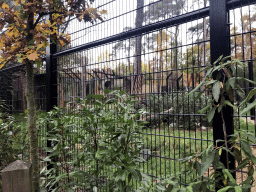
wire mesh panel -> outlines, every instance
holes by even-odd
[[[11,114],[14,118],[12,124],[8,128],[12,137],[13,141],[13,150],[16,152],[12,155],[28,162],[29,158],[29,142],[27,126],[26,109],[27,111],[26,92],[26,77],[25,66],[22,64],[10,63],[1,69],[0,74],[1,81],[0,85],[1,89],[0,94],[1,116],[3,119],[4,114]],[[45,104],[46,100],[45,96],[46,92],[45,90],[46,86],[45,81],[45,71],[43,68],[39,69],[34,68],[35,74],[34,78],[35,88],[34,87],[35,94],[36,108],[40,117],[40,114],[45,112],[46,108]],[[39,132],[39,151],[41,159],[45,157],[46,155],[45,151],[42,148],[46,146],[46,144],[42,139],[42,137],[45,137],[46,131],[44,127],[40,127]]]
[[[236,77],[243,77],[253,81],[256,74],[255,69],[255,23],[256,9],[255,5],[250,5],[248,6],[242,6],[238,8],[231,7],[230,12],[229,18],[230,22],[230,42],[231,50],[233,58],[236,58],[240,60],[245,64],[243,68],[239,67],[236,68]],[[239,130],[243,130],[250,131],[254,133],[256,128],[255,121],[255,107],[249,111],[249,112],[242,116],[240,114],[241,111],[234,111],[234,124],[235,132]],[[247,95],[254,87],[254,85],[242,80],[237,83],[243,88],[243,89]],[[247,179],[247,175],[246,170],[238,170],[236,174],[236,178],[239,183],[243,182]],[[242,100],[239,95],[235,95],[236,104],[239,105]],[[255,146],[251,146],[252,152],[255,153]],[[253,102],[256,96],[253,96],[249,103]],[[255,190],[254,186],[251,191]],[[239,135],[242,137],[244,135]],[[246,106],[241,107],[245,108]]]
[[[211,58],[219,57],[218,53],[221,49],[213,51],[212,29],[218,27],[218,21],[213,21],[210,6],[213,1],[203,0],[132,0],[128,1],[118,0],[97,0],[91,5],[104,13],[97,23],[85,23],[82,18],[68,18],[64,25],[58,26],[60,32],[70,33],[71,43],[64,46],[57,46],[57,50],[51,46],[51,55],[46,55],[47,65],[35,70],[35,90],[37,109],[42,112],[49,108],[50,99],[57,100],[57,104],[67,112],[77,113],[77,109],[85,107],[81,105],[80,100],[92,95],[104,94],[104,90],[125,90],[127,94],[136,96],[139,101],[136,106],[136,110],[144,109],[146,115],[138,119],[147,122],[140,134],[143,144],[140,156],[146,161],[139,164],[139,169],[157,181],[179,172],[188,166],[181,163],[181,159],[192,153],[199,153],[217,140],[214,136],[213,123],[209,123],[205,116],[209,110],[204,113],[199,113],[212,99],[212,90],[207,90],[196,100],[199,93],[204,87],[192,94],[187,94],[201,83],[207,74],[201,70],[212,63]],[[232,58],[237,58],[245,63],[245,67],[236,67],[236,76],[244,77],[254,81],[255,69],[255,33],[256,9],[254,0],[241,1],[237,0],[226,1],[226,10],[221,13],[228,14],[224,29],[229,40]],[[21,66],[8,67],[0,71],[1,88],[0,97],[7,102],[13,114],[24,112],[26,108],[25,93],[25,73]],[[242,117],[239,110],[230,115],[234,121],[235,134],[238,129],[249,130],[255,132],[255,109],[253,109]],[[78,121],[72,133],[84,134],[91,138],[90,143],[91,148],[96,147],[92,140],[98,137],[103,137],[106,133],[99,132],[95,135],[91,135],[82,128],[83,116],[82,112],[74,121]],[[72,145],[60,160],[65,161],[75,158],[84,142],[81,138],[80,144]],[[253,84],[239,80],[239,84],[246,93],[254,88]],[[189,184],[191,178],[184,174],[179,178],[183,185]],[[238,180],[244,181],[246,177],[243,170],[238,170],[237,175]],[[103,174],[115,169],[116,165],[104,166]],[[242,100],[238,95],[234,95],[236,107]],[[72,143],[75,139],[74,135],[64,139],[68,143]],[[73,167],[67,166],[59,171],[61,172],[70,171]],[[101,180],[107,191],[108,179],[105,178]],[[80,169],[97,169],[95,165],[89,168],[81,165]],[[209,176],[212,172],[211,168],[204,174]],[[40,134],[44,136],[46,130],[45,126]],[[42,146],[46,145],[45,141],[40,140]],[[133,180],[135,188],[140,186]],[[91,108],[96,107],[89,104],[85,106]],[[42,159],[46,154],[42,151]],[[215,23],[215,27],[209,25]],[[221,46],[224,42],[218,42]],[[254,96],[250,101],[254,100]]]
[[[70,111],[80,106],[68,102],[75,102],[77,98],[84,98],[90,94],[103,94],[105,89],[113,90],[117,88],[125,91],[131,95],[136,95],[139,100],[137,108],[146,110],[146,116],[140,119],[148,122],[141,134],[144,144],[141,156],[145,157],[145,162],[139,165],[142,172],[154,178],[160,179],[181,171],[184,167],[179,160],[194,152],[199,152],[206,148],[213,140],[212,125],[205,120],[205,114],[199,114],[199,110],[206,106],[211,97],[210,93],[203,94],[198,101],[194,100],[198,93],[189,96],[185,95],[198,85],[204,77],[204,73],[199,71],[210,62],[209,23],[209,17],[203,17],[199,14],[192,19],[188,15],[188,20],[175,21],[179,15],[184,15],[209,6],[209,1],[196,1],[192,4],[188,1],[139,1],[97,1],[99,9],[105,9],[109,12],[105,15],[104,22],[99,22],[90,27],[73,19],[67,23],[65,30],[71,32],[71,46],[81,46],[76,52],[69,52],[69,47],[59,48],[58,59],[58,104]],[[169,19],[174,19],[172,24],[163,24],[156,27],[144,29],[143,28]],[[185,174],[181,179],[182,183],[190,183]]]

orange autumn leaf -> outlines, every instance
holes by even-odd
[[[34,61],[39,58],[39,54],[36,53],[38,52],[34,52],[28,55],[28,59]]]

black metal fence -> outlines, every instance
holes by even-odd
[[[71,18],[59,29],[71,35],[71,43],[65,47],[51,45],[46,60],[45,74],[41,74],[35,77],[35,82],[37,78],[43,79],[38,90],[38,109],[49,110],[55,105],[67,108],[67,103],[74,101],[78,98],[82,98],[89,94],[101,94],[104,89],[120,88],[130,94],[137,95],[140,101],[139,105],[147,110],[146,120],[150,123],[144,130],[143,135],[145,145],[144,149],[149,151],[150,158],[140,166],[142,171],[150,176],[164,178],[168,175],[182,170],[179,159],[193,152],[200,151],[216,140],[223,138],[221,121],[219,115],[215,116],[212,124],[205,120],[205,115],[197,112],[204,107],[211,98],[210,94],[203,95],[199,100],[195,102],[195,96],[186,96],[185,94],[197,86],[204,77],[204,73],[197,73],[203,68],[214,61],[221,55],[230,55],[243,61],[247,66],[243,69],[237,69],[237,75],[248,78],[253,80],[256,70],[255,62],[256,58],[256,0],[250,0],[154,0],[132,0],[128,1],[118,0],[98,0],[93,4],[100,10],[104,9],[108,12],[105,16],[104,21],[93,24],[78,22],[75,18]],[[0,96],[6,98],[13,107],[13,110],[24,109],[24,95],[19,92],[21,80],[16,83],[14,78],[9,79],[5,77],[7,71],[14,73],[13,69],[0,71],[1,77],[5,79],[1,86],[9,87],[12,92],[2,91]],[[230,122],[227,128],[229,133],[233,133],[234,129],[241,128],[255,131],[255,109],[248,115],[241,117],[238,112],[229,111],[225,114],[226,122]],[[242,87],[247,91],[254,86],[241,82]],[[242,174],[237,178],[244,179]],[[186,175],[184,181],[187,181]]]

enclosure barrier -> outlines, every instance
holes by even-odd
[[[243,69],[237,69],[237,75],[253,80],[256,73],[256,49],[255,8],[256,0],[197,0],[192,2],[188,0],[154,0],[150,1],[138,0],[129,1],[129,7],[124,0],[101,0],[95,1],[97,9],[106,9],[109,13],[106,17],[104,22],[92,25],[79,23],[73,18],[67,21],[64,32],[71,33],[71,44],[63,48],[52,43],[47,49],[44,69],[40,72],[44,73],[44,89],[37,91],[44,104],[43,110],[50,111],[56,104],[70,111],[79,106],[69,104],[69,102],[75,102],[77,98],[83,98],[90,94],[102,94],[104,89],[112,89],[119,87],[132,95],[137,95],[140,101],[138,107],[144,107],[147,112],[146,119],[150,125],[144,129],[141,134],[144,139],[146,156],[146,162],[140,165],[143,172],[154,178],[164,178],[170,174],[179,172],[181,168],[180,159],[191,153],[200,151],[218,140],[224,139],[221,114],[215,113],[212,125],[204,121],[206,114],[199,114],[198,110],[206,106],[208,99],[212,99],[210,90],[196,103],[195,96],[189,97],[184,96],[201,82],[205,74],[198,72],[209,64],[213,62],[222,55],[226,56],[231,55],[249,65]],[[242,117],[235,111],[228,107],[224,111],[224,118],[227,123],[227,134],[233,134],[235,128],[255,131],[255,124],[250,124],[249,119],[255,119],[255,109]],[[21,106],[25,104],[16,100],[22,100],[17,90],[15,96],[1,92],[1,96],[7,98],[10,105]],[[241,87],[247,92],[255,87],[251,84],[242,83]],[[235,169],[235,161],[230,157],[230,167]],[[241,181],[245,179],[242,172],[236,175]],[[13,89],[18,86],[9,79],[8,83],[14,85]],[[224,152],[221,158],[223,163],[226,164]],[[184,174],[184,184],[190,181]],[[0,74],[8,74],[1,70]],[[241,101],[236,99],[236,105]],[[48,147],[52,144],[48,142]]]

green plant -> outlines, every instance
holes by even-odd
[[[254,166],[256,162],[256,157],[252,153],[249,142],[255,143],[255,137],[250,133],[243,134],[241,138],[234,134],[229,140],[228,137],[226,127],[226,123],[224,119],[223,110],[226,106],[236,108],[233,104],[235,100],[233,92],[236,92],[243,100],[238,107],[240,107],[247,103],[255,93],[256,89],[251,90],[249,94],[245,97],[245,94],[237,82],[241,80],[256,84],[256,83],[245,78],[241,77],[236,77],[235,74],[236,68],[243,67],[243,63],[236,59],[232,60],[228,60],[231,56],[223,58],[221,57],[214,62],[213,66],[208,66],[204,69],[206,73],[205,77],[201,83],[192,91],[188,94],[190,95],[196,92],[202,85],[204,88],[197,97],[197,98],[210,88],[212,90],[213,100],[204,108],[199,113],[203,113],[208,110],[207,118],[209,122],[213,119],[215,113],[217,112],[221,114],[222,122],[223,124],[224,142],[223,146],[219,146],[219,155],[213,150],[209,149],[206,158],[205,163],[209,164],[213,164],[214,170],[213,174],[215,179],[219,179],[223,181],[224,186],[219,186],[220,190],[218,191],[225,191],[233,189],[237,191],[247,190],[251,188],[250,184],[252,184],[253,180]],[[229,154],[233,155],[238,163],[237,169],[242,169],[247,168],[248,174],[246,181],[238,185],[237,184],[231,173],[234,171],[229,168]],[[208,169],[201,158],[201,164],[197,161],[193,166],[199,174],[199,178]],[[222,153],[222,149],[224,149],[226,153],[226,167],[221,163],[219,161],[219,157]],[[241,114],[246,113],[256,105],[256,100],[242,110]],[[247,157],[245,159],[241,158],[243,154]],[[233,139],[232,137],[238,138],[238,141]],[[207,169],[201,170],[202,166]],[[246,140],[242,138],[246,136]],[[219,173],[221,169],[222,173]],[[242,155],[241,151],[243,151]]]
[[[255,144],[256,140],[255,134],[244,130],[237,130],[237,133],[228,137],[226,133],[226,123],[223,117],[223,108],[228,105],[234,108],[236,108],[233,104],[234,100],[233,95],[233,91],[235,92],[244,99],[239,106],[241,107],[247,103],[255,93],[256,89],[251,90],[247,97],[236,81],[243,80],[255,84],[256,83],[241,77],[234,77],[235,68],[243,65],[244,64],[237,60],[228,61],[228,57],[224,58],[220,57],[213,65],[205,68],[206,72],[206,75],[202,82],[193,90],[188,95],[197,94],[196,99],[200,98],[204,93],[206,91],[212,90],[213,98],[206,107],[199,111],[202,113],[208,111],[206,118],[210,122],[216,112],[221,113],[223,124],[223,131],[225,136],[224,141],[217,141],[225,144],[221,145],[211,145],[200,153],[194,153],[184,159],[180,159],[185,165],[185,169],[177,174],[166,179],[160,180],[158,183],[158,188],[162,187],[164,191],[186,191],[190,192],[195,191],[211,191],[215,189],[219,192],[229,191],[233,192],[245,192],[250,191],[254,180],[253,176],[256,159],[252,152],[250,144]],[[229,159],[227,159],[227,168],[220,160],[220,156],[225,152],[227,157],[234,155],[238,165],[234,171],[228,167]],[[245,171],[247,174],[247,179],[241,183],[238,183],[233,176],[236,171]],[[188,186],[182,186],[179,180],[176,179],[182,174],[186,174],[191,180]],[[255,106],[255,101],[243,109],[241,113],[246,113]],[[197,91],[201,86],[203,89],[198,95]],[[157,188],[153,186],[152,191],[157,190]]]
[[[23,150],[23,145],[19,142],[21,142],[21,133],[20,126],[17,125],[14,118],[6,112],[7,110],[4,104],[4,102],[0,101],[0,171],[6,167],[9,164],[18,159]],[[0,190],[1,188],[1,177],[0,175]]]
[[[57,191],[61,189],[72,190],[82,186],[85,190],[94,191],[99,190],[107,185],[111,191],[132,191],[133,187],[131,180],[134,179],[140,182],[143,180],[142,174],[137,167],[138,163],[144,161],[139,155],[143,144],[140,139],[139,134],[144,124],[139,121],[139,117],[144,112],[141,110],[135,110],[134,106],[137,100],[122,91],[114,91],[110,92],[106,90],[104,95],[89,95],[78,103],[82,108],[69,114],[64,114],[62,109],[57,107],[44,118],[42,118],[38,124],[47,124],[50,130],[46,139],[52,141],[52,146],[46,150],[52,153],[43,160],[52,163],[53,168],[49,170],[44,169],[42,173],[46,176],[41,178],[47,182],[43,183],[45,187],[49,187]]]
[[[177,124],[175,125],[181,127],[184,129],[196,129],[197,127],[204,126],[208,127],[211,125],[205,119],[200,116],[191,116],[187,114],[194,114],[198,112],[202,107],[207,105],[211,100],[211,96],[203,94],[199,96],[199,99],[195,99],[199,93],[195,95],[188,95],[184,93],[178,92],[177,93],[169,94],[158,95],[154,94],[150,95],[147,104],[147,112],[154,114],[160,114],[158,115],[148,115],[147,120],[151,126],[157,126],[163,122],[167,122],[170,124]],[[187,115],[181,115],[185,113]]]

